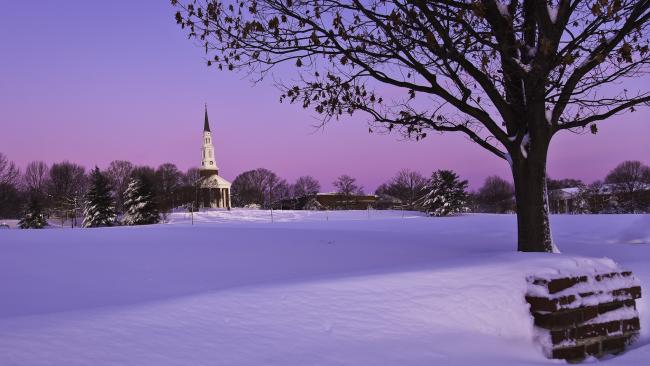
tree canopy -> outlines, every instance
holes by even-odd
[[[650,0],[341,0],[171,0],[178,9],[176,22],[204,47],[208,64],[223,69],[248,71],[259,81],[281,64],[294,65],[298,75],[289,83],[274,77],[282,91],[281,98],[314,110],[322,116],[323,123],[347,113],[365,112],[375,124],[388,131],[397,130],[418,141],[430,131],[462,133],[494,155],[507,161],[512,169],[518,217],[518,249],[522,251],[557,251],[551,239],[546,181],[546,161],[551,139],[558,131],[579,129],[589,126],[593,133],[597,132],[596,122],[650,102],[650,92],[645,85],[634,90],[623,81],[646,76],[649,70],[648,23],[650,19]]]
[[[292,85],[282,83],[282,98],[313,108],[326,119],[363,110],[390,130],[397,127],[407,134],[419,138],[426,136],[427,130],[461,132],[497,156],[507,159],[515,152],[524,154],[531,137],[527,134],[534,125],[544,124],[548,136],[558,131],[583,127],[650,101],[650,93],[646,90],[632,90],[616,82],[647,74],[649,61],[647,29],[650,1],[623,0],[483,1],[360,0],[342,1],[335,0],[171,1],[180,9],[176,14],[176,21],[205,47],[209,63],[221,69],[245,69],[262,78],[278,64],[291,62],[299,69],[300,81]],[[529,118],[532,111],[538,118]]]

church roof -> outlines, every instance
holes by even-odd
[[[208,176],[201,179],[200,184],[200,188],[230,188],[232,184],[222,177],[216,174],[215,174]]]
[[[207,105],[206,103],[205,110],[204,128],[204,131],[209,132],[210,132],[210,128],[208,118]]]

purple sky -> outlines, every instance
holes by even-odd
[[[245,76],[205,67],[202,51],[189,41],[173,20],[174,11],[168,1],[157,0],[69,1],[5,1],[0,10],[0,151],[22,166],[32,160],[44,160],[49,164],[67,159],[90,167],[96,164],[102,168],[117,158],[154,166],[170,161],[182,169],[199,165],[204,101],[208,104],[218,163],[224,177],[231,179],[244,170],[265,166],[291,181],[303,174],[314,175],[328,191],[335,177],[344,173],[354,176],[370,192],[401,168],[411,168],[427,175],[435,169],[452,168],[477,188],[487,175],[496,174],[509,178],[507,163],[496,158],[460,135],[431,135],[422,142],[402,141],[399,136],[369,134],[363,115],[332,123],[323,130],[314,129],[314,114],[298,106],[278,103],[279,92],[268,82],[254,87]],[[635,113],[619,116],[599,125],[599,135],[563,133],[555,137],[549,157],[549,174],[553,177],[575,177],[589,182],[601,178],[620,161],[634,159],[650,164],[650,110],[642,109]]]

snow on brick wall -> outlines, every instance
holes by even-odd
[[[537,328],[538,339],[547,354],[551,358],[579,361],[589,356],[599,357],[608,354],[620,353],[639,336],[640,323],[635,300],[641,297],[641,288],[638,280],[631,272],[625,271],[569,276],[554,278],[546,276],[531,276],[527,277],[528,287],[526,297]]]

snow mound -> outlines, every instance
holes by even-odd
[[[619,240],[620,242],[630,244],[650,244],[650,215],[643,215],[631,225],[620,233]]]
[[[639,251],[640,246],[611,245],[600,239],[611,237],[638,217],[553,216],[554,231],[565,254],[515,253],[516,221],[512,215],[469,215],[434,219],[408,211],[274,211],[272,224],[269,210],[215,210],[196,214],[193,226],[187,213],[172,213],[167,224],[149,226],[90,229],[0,230],[0,365],[215,365],[535,365],[550,363],[533,340],[536,332],[525,295],[528,290],[527,276],[539,273],[550,278],[586,270],[609,271],[620,262],[644,283],[650,280],[649,253]],[[647,346],[630,351],[622,360],[647,360]],[[647,328],[648,303],[637,302],[643,326]]]

